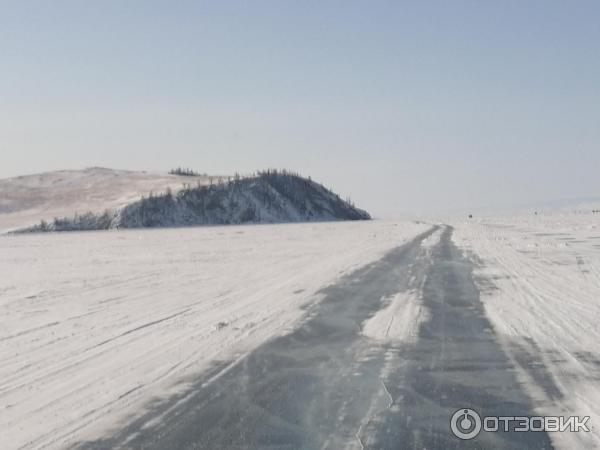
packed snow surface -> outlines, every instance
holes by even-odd
[[[300,307],[319,301],[316,292],[350,271],[375,260],[428,228],[425,224],[376,222],[241,226],[2,236],[0,240],[0,405],[1,448],[62,448],[99,435],[114,426],[122,426],[156,397],[166,396],[185,386],[186,381],[218,360],[235,360],[273,336],[290,331],[306,312]]]

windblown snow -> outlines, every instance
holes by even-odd
[[[427,319],[427,312],[422,303],[422,290],[425,279],[418,285],[406,291],[397,293],[390,298],[382,299],[385,306],[363,324],[363,335],[381,341],[399,341],[405,343],[413,342],[417,337],[420,325]],[[421,246],[424,252],[429,255],[433,247],[440,242],[442,231],[441,227],[422,241]]]

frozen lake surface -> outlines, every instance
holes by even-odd
[[[600,354],[600,229],[593,215],[492,218],[436,225],[384,221],[6,236],[0,238],[0,420],[5,448],[398,448],[457,448],[465,445],[449,432],[449,419],[454,410],[468,406],[485,415],[590,415],[590,433],[483,433],[467,444],[474,448],[599,448]]]

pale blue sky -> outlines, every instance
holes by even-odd
[[[321,181],[378,215],[391,216],[405,212],[500,206],[571,197],[600,195],[600,2],[596,1],[330,1],[214,2],[184,1],[14,1],[0,3],[0,177],[50,170],[98,165],[124,169],[165,170],[180,164],[211,173],[245,172],[267,167],[288,167]]]

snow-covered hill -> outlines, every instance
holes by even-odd
[[[51,220],[55,217],[60,217],[89,212],[98,213],[108,209],[116,209],[140,199],[141,195],[147,195],[151,192],[165,192],[168,188],[177,191],[182,188],[184,183],[196,185],[209,183],[209,176],[181,176],[164,173],[117,170],[95,167],[82,170],[65,170],[22,176],[0,180],[0,231],[26,227],[39,223],[42,219]]]
[[[187,185],[182,189],[175,193],[170,190],[161,194],[144,197],[117,210],[100,213],[89,213],[41,223],[25,231],[61,231],[180,226],[254,223],[274,223],[341,220],[367,220],[371,218],[368,213],[357,208],[320,184],[313,181],[288,172],[268,171],[259,173],[255,176],[243,178],[237,177],[224,182],[201,184],[195,186]]]
[[[112,225],[125,228],[215,224],[268,223],[343,220],[368,220],[370,216],[321,185],[309,179],[285,172],[268,171],[249,178],[238,178],[223,184],[184,189],[175,195],[169,193],[157,197],[147,198],[127,206],[120,211]]]

